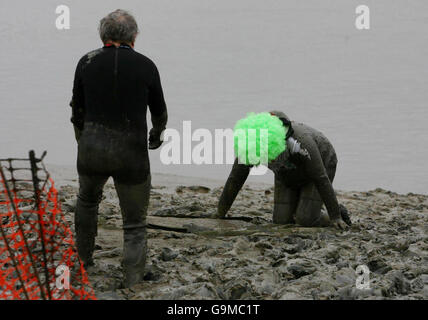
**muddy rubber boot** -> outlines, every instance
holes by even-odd
[[[124,241],[123,259],[122,264],[124,272],[124,287],[130,287],[143,280],[146,261],[147,249],[147,240],[146,219],[149,202],[151,185],[151,176],[149,175],[145,181],[140,184],[134,185],[121,184],[116,180],[114,180],[120,203],[123,219]]]
[[[122,263],[124,271],[124,286],[128,288],[142,281],[144,277],[145,266],[146,262],[147,252],[147,234],[146,227],[140,227],[138,228],[124,228],[124,244],[123,261]]]
[[[95,246],[95,240],[97,233],[97,215],[98,207],[90,208],[86,207],[79,199],[76,207],[75,218],[76,244],[79,256],[83,263],[85,268],[94,265],[93,258],[92,258]]]
[[[83,263],[85,268],[94,264],[92,257],[95,246],[95,238],[97,234],[98,208],[102,198],[102,193],[103,187],[107,180],[107,177],[91,176],[79,174],[79,181],[80,187],[75,212],[75,221],[76,243],[78,254]]]

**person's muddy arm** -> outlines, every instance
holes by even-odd
[[[152,82],[149,88],[149,97],[148,102],[149,108],[151,115],[151,119],[153,127],[150,131],[149,138],[149,149],[156,149],[162,144],[161,137],[162,132],[165,130],[168,119],[167,107],[165,101],[162,87],[160,77],[158,70],[156,66],[154,66],[154,73],[153,77]]]
[[[237,195],[241,189],[245,182],[249,174],[251,167],[247,165],[238,163],[238,159],[236,159],[233,166],[232,170],[229,176],[224,188],[219,201],[218,208],[216,216],[218,218],[224,218],[227,213],[232,205]]]
[[[330,181],[318,148],[314,141],[306,142],[304,146],[309,153],[310,157],[305,159],[305,168],[308,175],[315,184],[320,195],[327,209],[329,216],[331,220],[336,220],[341,217],[340,213],[339,204],[334,190],[332,185]]]
[[[70,107],[72,108],[72,114],[71,121],[73,124],[76,140],[79,141],[80,136],[83,129],[84,119],[85,104],[85,100],[82,79],[82,58],[78,64],[76,68],[73,87],[73,92],[72,99],[70,103]]]

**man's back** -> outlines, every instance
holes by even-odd
[[[72,106],[74,111],[72,122],[81,130],[77,165],[79,173],[86,174],[110,175],[122,181],[135,183],[145,180],[150,171],[147,149],[147,129],[146,116],[148,104],[152,116],[153,124],[160,123],[158,131],[163,129],[165,117],[167,112],[158,71],[154,63],[148,58],[136,52],[128,45],[124,44],[117,46],[107,44],[102,48],[92,51],[81,58],[76,69],[74,85]]]
[[[160,116],[166,111],[166,107],[161,86],[159,74],[155,64],[148,58],[136,52],[126,44],[119,47],[108,45],[87,54],[80,60],[76,70],[75,87],[73,91],[73,97],[74,103],[81,107],[82,112],[76,116],[75,121],[84,128],[84,122],[92,122],[113,129],[130,132],[138,132],[140,137],[147,137],[146,113],[148,104],[153,117]],[[142,139],[141,143],[146,147],[146,139]]]

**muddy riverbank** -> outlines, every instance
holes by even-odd
[[[118,200],[112,183],[106,185],[99,215],[99,231],[96,243],[95,260],[96,265],[88,270],[90,280],[99,299],[428,299],[428,196],[413,194],[401,195],[381,189],[365,192],[337,192],[339,201],[345,205],[351,213],[353,225],[349,230],[340,232],[331,228],[302,228],[290,225],[280,226],[272,224],[273,187],[268,185],[246,185],[237,198],[229,214],[232,219],[218,220],[208,218],[215,210],[222,187],[208,182],[209,186],[187,184],[181,186],[173,183],[162,185],[169,177],[161,176],[154,179],[148,218],[149,227],[148,236],[149,251],[145,281],[129,289],[121,289],[122,224]],[[77,190],[77,181],[64,181],[58,186],[62,205],[68,220],[72,223]],[[360,290],[356,288],[356,269],[360,264],[369,267],[370,289]]]

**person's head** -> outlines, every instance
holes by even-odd
[[[235,152],[241,164],[252,165],[267,164],[275,159],[287,149],[286,138],[288,128],[283,123],[279,117],[268,112],[263,112],[259,113],[249,113],[246,118],[240,119],[236,124],[234,128],[234,146]]]
[[[105,44],[109,43],[116,44],[125,43],[133,47],[137,35],[139,31],[138,26],[135,19],[131,14],[124,10],[119,9],[112,12],[102,19],[101,20],[99,26],[99,32],[101,40]]]

